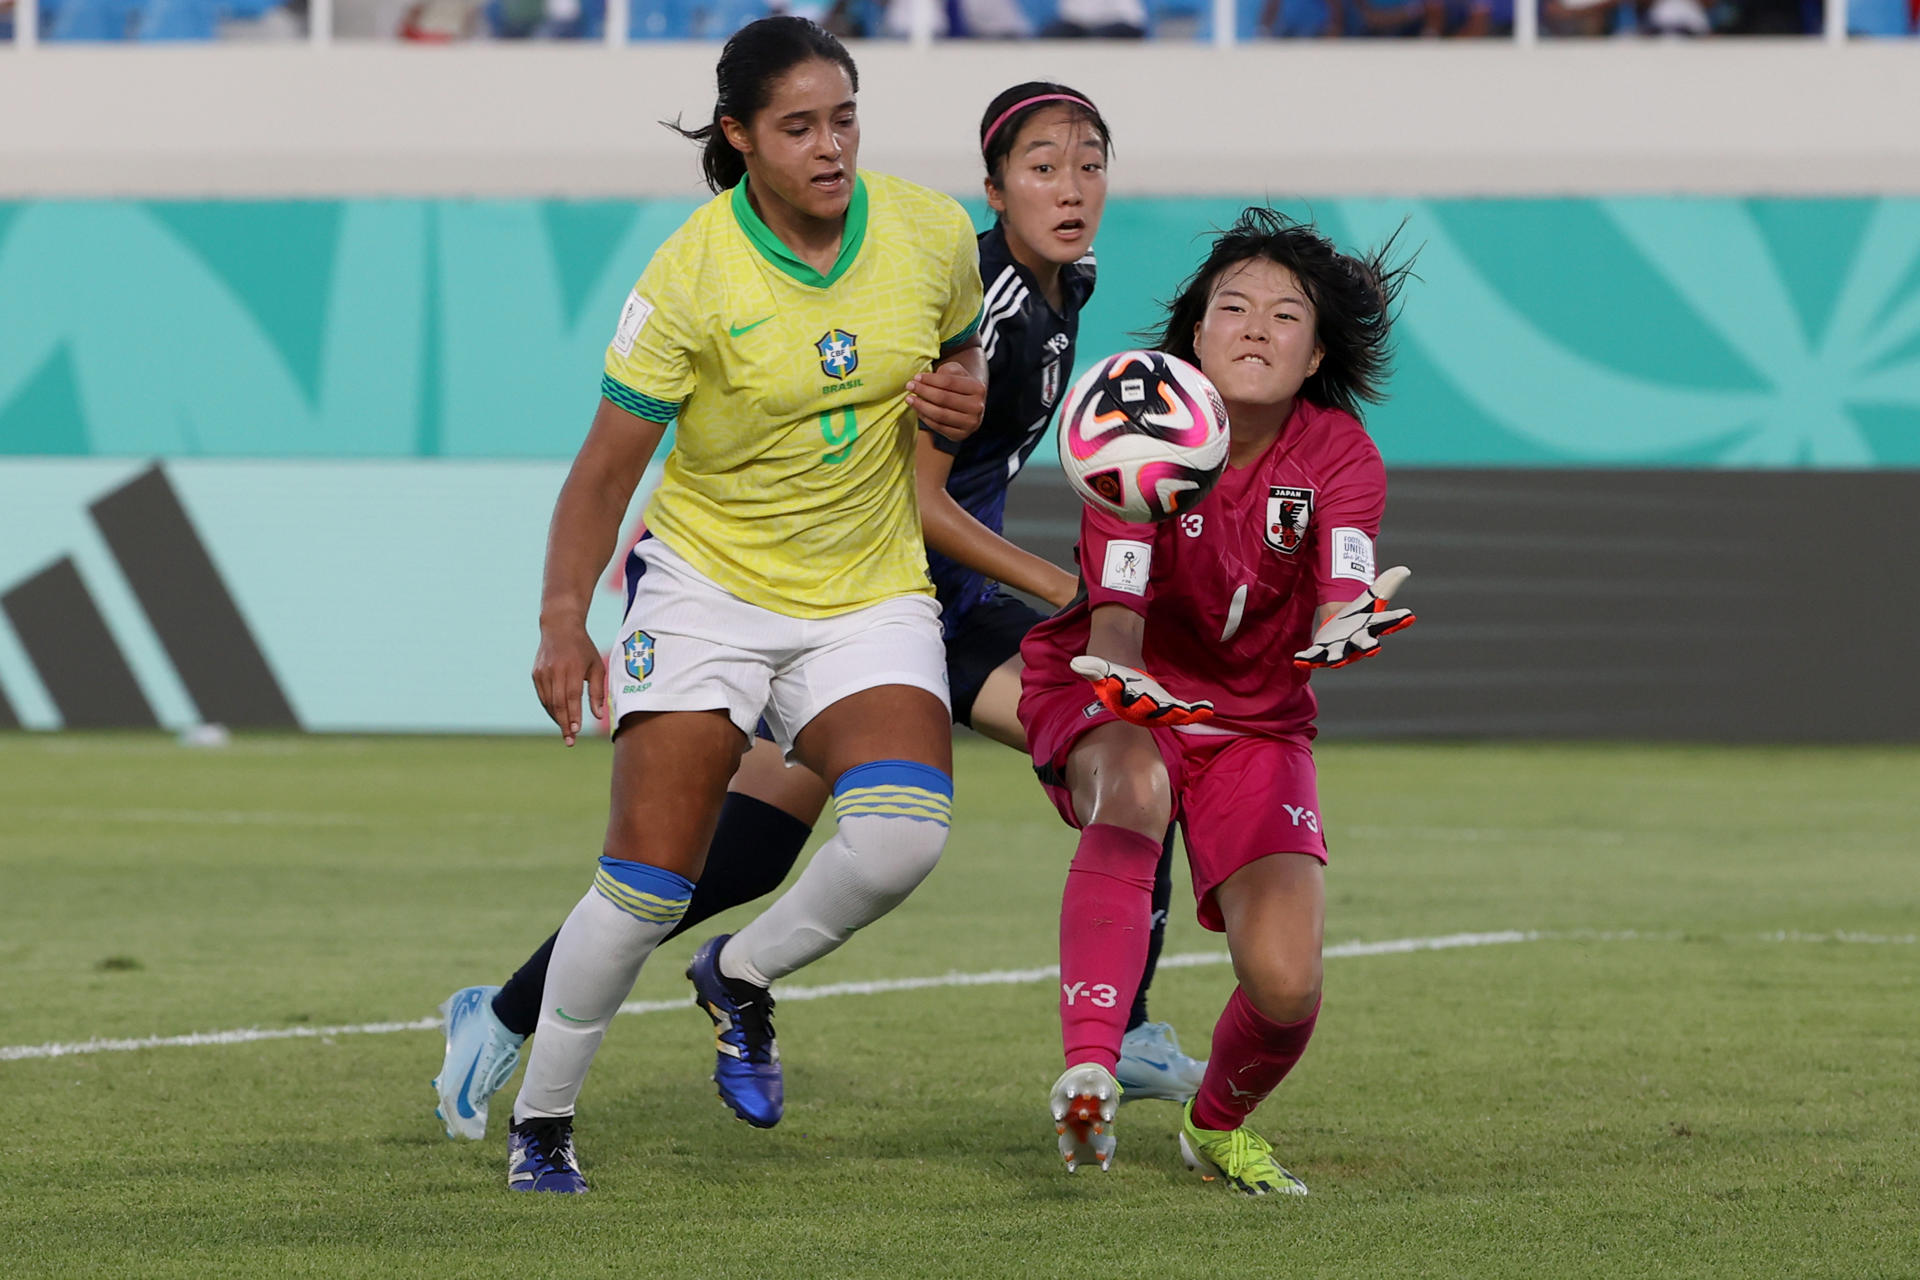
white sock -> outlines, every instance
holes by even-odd
[[[610,1022],[632,988],[647,956],[679,924],[691,895],[692,883],[659,868],[604,858],[593,889],[575,906],[560,931],[551,956],[533,1048],[512,1113],[515,1123],[528,1118],[571,1115],[589,1067]]]
[[[938,769],[907,762],[883,761],[849,770],[834,789],[838,831],[817,853],[791,888],[726,943],[717,965],[724,975],[764,987],[838,948],[856,931],[878,919],[907,898],[935,867],[947,837],[952,784]]]

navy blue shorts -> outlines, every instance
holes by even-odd
[[[991,672],[1016,655],[1027,632],[1046,616],[1010,595],[995,594],[950,623],[946,644],[947,667],[952,714],[955,722],[970,727],[973,704]],[[763,719],[758,726],[757,737],[771,741],[773,735]]]
[[[1016,656],[1027,632],[1045,617],[1023,601],[1009,595],[995,594],[949,623],[946,650],[949,689],[954,721],[971,727],[972,706],[990,674],[1010,658]]]

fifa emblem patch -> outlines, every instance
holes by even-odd
[[[1270,486],[1264,535],[1267,545],[1282,554],[1293,555],[1300,549],[1308,535],[1314,500],[1314,490],[1310,488]]]
[[[655,639],[643,630],[637,630],[623,642],[623,653],[625,669],[630,677],[636,680],[646,680],[655,669]]]
[[[1044,366],[1041,377],[1041,396],[1044,408],[1051,409],[1054,405],[1060,389],[1061,379],[1061,362],[1057,358]]]
[[[823,373],[836,382],[846,380],[858,367],[857,336],[837,328],[828,331],[815,344]]]

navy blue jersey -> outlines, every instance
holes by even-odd
[[[988,389],[983,422],[975,433],[959,443],[934,435],[934,445],[954,456],[946,490],[964,510],[997,534],[1003,530],[1007,489],[1032,454],[1071,378],[1079,313],[1095,286],[1095,262],[1092,252],[1061,271],[1064,315],[1048,303],[1031,272],[1012,257],[999,224],[979,236],[979,267],[986,294],[979,334],[988,362]],[[997,585],[977,572],[929,550],[929,567],[949,637],[953,636],[957,620],[996,594]]]

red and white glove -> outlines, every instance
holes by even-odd
[[[1213,717],[1213,703],[1203,700],[1190,702],[1174,697],[1149,675],[1136,669],[1091,656],[1081,656],[1071,659],[1071,669],[1090,680],[1098,700],[1112,712],[1130,723],[1147,727],[1171,727],[1202,722]]]
[[[1309,648],[1294,654],[1294,666],[1304,669],[1340,667],[1378,653],[1380,638],[1411,625],[1417,619],[1409,609],[1389,609],[1386,603],[1410,576],[1410,570],[1402,565],[1385,570],[1362,595],[1345,605],[1318,629]]]

